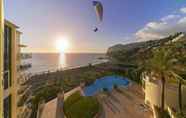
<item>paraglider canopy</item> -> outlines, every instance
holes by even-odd
[[[93,6],[94,6],[97,17],[97,18],[99,21],[100,24],[103,20],[103,6],[101,2],[99,1],[93,1]],[[98,30],[98,29],[96,26],[94,29],[94,32],[97,32]]]
[[[101,2],[99,1],[93,1],[93,5],[95,8],[96,14],[98,18],[98,19],[101,23],[103,19],[103,6]]]

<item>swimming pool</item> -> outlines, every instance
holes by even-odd
[[[86,96],[91,96],[98,92],[99,90],[100,92],[103,88],[107,88],[110,92],[111,89],[112,91],[113,85],[122,86],[127,86],[129,84],[129,80],[128,79],[121,76],[117,76],[113,75],[114,76],[106,76],[101,78],[97,80],[92,84],[84,88],[85,97]]]

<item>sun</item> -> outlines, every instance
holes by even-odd
[[[57,52],[64,53],[65,53],[69,47],[69,39],[66,37],[61,37],[57,39],[56,42],[56,49],[59,51]]]

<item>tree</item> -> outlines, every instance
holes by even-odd
[[[174,60],[172,58],[172,53],[171,51],[166,49],[167,48],[159,48],[161,49],[157,49],[153,51],[153,55],[152,58],[151,58],[145,62],[145,71],[152,73],[150,74],[155,73],[153,74],[157,75],[157,79],[160,79],[161,81],[161,109],[162,113],[164,112],[164,108],[165,102],[164,104],[165,92],[165,87],[166,79],[168,79],[170,75],[171,75],[173,71],[173,70],[172,66],[173,68]]]

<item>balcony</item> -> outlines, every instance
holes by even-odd
[[[32,64],[30,63],[23,63],[25,64],[21,64],[19,67],[19,70],[22,71],[26,70],[32,67]]]
[[[21,60],[22,58],[23,60],[32,58],[32,54],[30,53],[21,53],[20,56]]]

